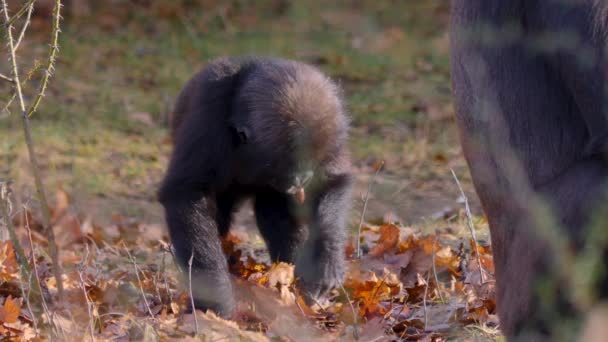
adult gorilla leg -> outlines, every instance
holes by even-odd
[[[210,309],[222,316],[229,317],[235,308],[235,304],[228,270],[227,261],[221,246],[216,218],[216,207],[215,198],[189,193],[160,196],[164,206],[171,239],[178,261],[187,275],[189,271],[189,262],[192,257],[192,277],[191,281],[193,298],[196,309]]]

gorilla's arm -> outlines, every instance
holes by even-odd
[[[334,287],[339,286],[344,274],[344,258],[347,233],[345,222],[351,205],[352,180],[350,175],[341,175],[329,180],[318,194],[314,204],[312,218],[309,229],[309,237],[300,250],[296,262],[296,274],[300,279],[305,295],[315,298]]]

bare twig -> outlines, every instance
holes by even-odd
[[[13,93],[11,97],[7,102],[5,106],[3,107],[2,112],[5,112],[10,114],[10,110],[9,109],[13,102],[16,98],[16,93]]]
[[[357,258],[361,258],[361,250],[360,246],[361,238],[361,231],[364,220],[366,210],[372,186],[377,176],[383,167],[384,165],[384,160],[382,160],[380,165],[377,169],[369,184],[368,185],[367,191],[364,200],[364,204],[362,210],[360,221],[358,226],[357,241]]]
[[[49,320],[50,325],[57,335],[59,331],[55,325],[53,316],[50,311],[44,295],[39,276],[36,261],[35,250],[33,242],[29,220],[27,216],[27,210],[24,210],[25,224],[28,233],[28,237],[31,248],[31,255],[33,271],[34,279],[34,285],[37,285],[38,289],[40,293],[41,300],[41,304]]]
[[[28,309],[28,310],[32,316],[32,321],[34,329],[36,335],[39,335],[38,325],[37,320],[32,309],[30,301],[31,286],[32,282],[31,283],[32,273],[31,273],[27,276],[29,277],[28,284],[28,288],[27,295],[25,291],[25,286],[22,278],[22,274],[24,274],[24,271],[22,270],[20,264],[19,266],[20,270],[19,275],[20,288],[22,293],[23,300],[24,300]]]
[[[15,52],[19,47],[25,35],[25,33],[31,21],[31,17],[33,12],[34,6],[33,1],[29,6],[28,10],[27,11],[26,19],[23,25],[19,35],[15,44]]]
[[[151,310],[150,306],[148,302],[143,288],[143,284],[140,277],[139,272],[139,270],[137,264],[135,260],[132,256],[127,247],[123,242],[124,248],[128,256],[134,267],[135,272],[138,282],[141,294],[145,304],[147,310],[151,318],[154,319],[154,315]]]
[[[87,305],[87,309],[89,317],[89,330],[92,342],[96,341],[95,340],[94,322],[92,310],[92,304],[87,293],[85,284],[83,276],[83,271],[85,267],[86,263],[88,259],[89,251],[88,245],[85,244],[86,248],[86,252],[84,257],[82,259],[81,263],[78,268],[77,272],[79,276],[81,288]]]
[[[13,79],[5,75],[0,73],[0,80],[2,80],[12,83],[15,81]]]
[[[10,26],[11,26],[22,16],[23,16],[34,3],[37,0],[28,0],[28,2],[23,5],[10,19],[8,17],[4,27],[10,30]]]
[[[427,331],[428,323],[428,319],[427,300],[427,296],[429,284],[430,276],[430,272],[427,272],[427,276],[425,288],[423,298],[423,305],[425,318],[424,327],[425,331]]]
[[[169,301],[169,305],[172,301],[172,297],[170,289],[168,284],[166,268],[166,257],[167,253],[164,249],[163,252],[161,264],[161,271],[160,271],[162,275],[166,293]]]
[[[17,62],[16,55],[15,43],[12,32],[13,26],[8,14],[8,9],[6,0],[1,0],[7,28],[7,36],[14,83],[20,108],[22,115],[23,128],[37,191],[40,204],[42,208],[43,220],[44,229],[48,240],[49,250],[52,260],[52,266],[57,285],[59,302],[63,300],[63,284],[61,266],[59,262],[58,250],[53,230],[51,225],[50,212],[41,176],[38,162],[35,153],[29,120],[29,111],[26,111],[26,107],[23,95]],[[48,74],[52,68],[55,60],[59,27],[61,0],[55,0],[55,5],[53,15],[53,37],[47,72],[43,78],[43,89],[48,81]],[[35,109],[39,101],[38,96],[36,101],[30,110]]]
[[[477,259],[480,276],[480,280],[482,284],[485,283],[485,279],[480,257],[478,249],[478,243],[476,237],[475,230],[468,200],[467,196],[466,196],[457,176],[456,175],[453,169],[449,168],[463,198],[465,207],[465,211],[467,219],[467,224],[471,234],[474,243],[475,253]]]
[[[352,312],[354,323],[353,321],[354,326],[353,337],[355,341],[359,341],[358,321],[357,316],[357,312],[354,307],[346,290],[343,284],[339,284],[348,302]]]
[[[295,301],[295,303],[297,307],[301,313],[303,317],[308,318],[308,316],[304,311],[300,304],[299,303],[297,298]]]
[[[195,330],[197,337],[199,334],[199,329],[197,315],[194,300],[192,288],[192,266],[193,262],[194,252],[192,252],[190,259],[189,257],[188,266],[189,290],[193,316],[194,316]]]
[[[436,249],[436,244],[437,236],[435,236],[435,239],[433,243],[432,263],[432,266],[434,277],[436,284],[437,288],[437,292],[440,298],[441,302],[444,302],[444,299],[441,293],[440,287],[439,286],[439,282],[436,269],[435,256],[436,252],[435,247]]]

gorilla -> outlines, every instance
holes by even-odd
[[[212,61],[189,81],[178,96],[171,127],[174,146],[169,166],[159,191],[159,199],[163,206],[170,235],[179,263],[186,269],[192,259],[192,292],[195,308],[209,309],[229,318],[235,307],[226,257],[223,253],[220,238],[228,233],[232,214],[244,198],[253,198],[257,226],[266,243],[272,260],[296,263],[295,272],[306,298],[316,298],[340,283],[344,274],[344,250],[347,233],[346,218],[350,208],[352,180],[350,158],[347,147],[349,121],[339,87],[316,68],[299,62],[281,59],[249,57],[245,58],[222,58]]]
[[[498,311],[504,333],[511,338],[556,338],[561,324],[581,317],[580,305],[572,297],[573,279],[571,259],[579,260],[594,242],[591,225],[597,225],[596,216],[605,215],[608,164],[607,67],[605,43],[608,36],[608,5],[600,0],[452,0],[450,32],[452,85],[462,145],[476,189],[489,222],[496,270]],[[596,300],[608,297],[607,269],[605,262],[600,262],[595,282]],[[603,260],[608,260],[608,245],[599,246]],[[599,232],[608,233],[607,220]]]

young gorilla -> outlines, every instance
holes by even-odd
[[[508,336],[526,340],[530,334],[542,334],[547,339],[563,321],[580,316],[569,292],[575,275],[562,273],[567,267],[559,258],[572,249],[578,257],[589,242],[596,242],[587,227],[594,217],[605,213],[605,193],[608,182],[608,132],[606,72],[607,68],[605,42],[607,36],[608,4],[602,0],[517,0],[501,1],[479,0],[453,0],[451,19],[451,56],[453,88],[463,149],[471,170],[474,183],[489,221],[497,280],[497,301],[502,330]],[[603,265],[595,285],[599,298],[608,298],[607,268]],[[536,210],[537,199],[547,205],[556,224],[543,224]],[[560,239],[568,244],[564,248],[554,243]],[[607,246],[602,246],[606,258]]]
[[[308,65],[288,60],[251,58],[247,59],[217,59],[192,78],[182,91],[177,101],[172,130],[174,149],[168,170],[158,196],[164,206],[171,239],[180,262],[186,270],[192,255],[192,292],[196,308],[211,309],[224,316],[230,316],[235,306],[226,258],[222,251],[220,240],[229,230],[232,213],[244,197],[253,196],[257,223],[273,260],[296,263],[296,274],[306,295],[315,298],[342,282],[346,233],[345,222],[350,203],[351,184],[350,161],[346,146],[348,121],[338,87],[318,70]]]

